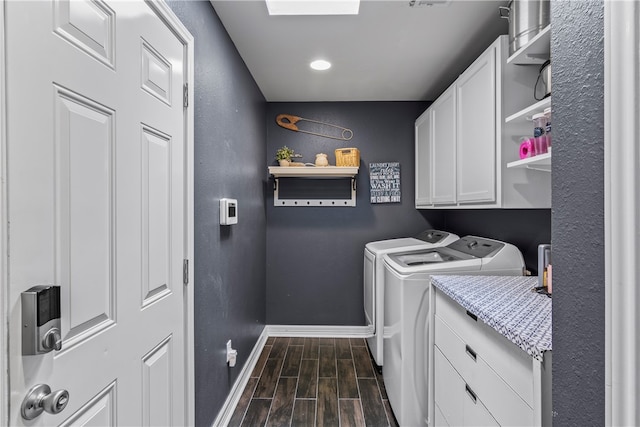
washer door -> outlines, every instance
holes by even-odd
[[[434,248],[427,250],[418,252],[399,254],[390,256],[396,263],[403,267],[412,267],[424,265],[429,265],[437,263],[456,261],[466,259],[445,248]]]

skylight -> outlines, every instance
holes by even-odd
[[[265,0],[270,15],[357,15],[359,11],[360,0]]]

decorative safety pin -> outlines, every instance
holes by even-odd
[[[286,129],[293,131],[305,133],[328,138],[346,141],[350,140],[353,136],[353,131],[350,129],[327,123],[300,117],[288,114],[280,114],[275,118],[278,125]],[[306,130],[300,129],[295,125],[300,121],[305,121],[319,124],[339,129],[341,130],[341,136],[335,136],[313,132]]]

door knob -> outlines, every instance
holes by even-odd
[[[27,420],[31,420],[37,417],[44,411],[51,414],[57,414],[64,410],[69,400],[69,395],[68,391],[63,389],[52,392],[50,387],[45,384],[39,384],[30,389],[21,406],[21,413],[23,418]]]

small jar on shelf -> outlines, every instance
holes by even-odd
[[[534,132],[535,150],[535,154],[537,155],[545,153],[548,151],[548,142],[546,134],[547,116],[543,113],[538,113],[533,116]]]

